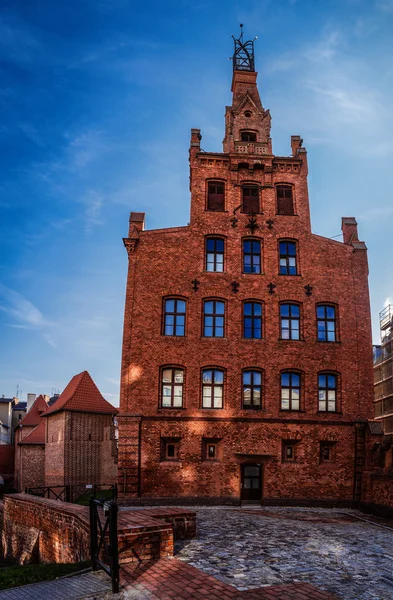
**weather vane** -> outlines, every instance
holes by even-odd
[[[243,24],[240,24],[240,35],[238,39],[237,39],[232,35],[234,42],[234,53],[232,58],[233,62],[233,69],[236,70],[251,71],[255,71],[254,58],[254,41],[259,38],[256,37],[252,40],[244,42]]]

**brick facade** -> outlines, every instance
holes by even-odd
[[[234,71],[232,84],[233,102],[226,110],[224,153],[211,153],[200,150],[200,130],[191,129],[190,162],[191,217],[189,226],[155,230],[144,230],[144,213],[131,213],[128,238],[124,240],[129,260],[125,308],[119,426],[119,491],[128,501],[188,500],[239,502],[242,494],[241,465],[259,465],[262,479],[260,500],[324,499],[349,502],[360,497],[361,467],[354,465],[361,443],[354,424],[372,418],[372,356],[366,244],[359,242],[355,218],[342,218],[343,243],[312,234],[307,185],[307,154],[299,135],[291,138],[292,156],[280,157],[273,155],[270,134],[270,112],[264,109],[256,87],[256,72]],[[219,369],[223,374],[223,408],[202,408],[202,370]],[[183,369],[182,407],[162,407],[162,368]],[[164,303],[167,297],[186,301],[185,330],[179,335],[164,335]],[[207,300],[224,302],[225,323],[222,337],[204,337],[202,308]],[[243,370],[261,372],[262,403],[261,410],[244,410],[242,391]],[[281,374],[286,370],[300,375],[300,410],[286,410],[281,403]],[[262,304],[262,339],[246,339],[244,335],[243,305],[247,300]],[[337,390],[335,410],[318,410],[318,375],[323,371],[336,376]],[[295,303],[300,313],[300,339],[284,339],[280,327],[280,304]],[[336,319],[336,341],[318,341],[316,309],[320,305],[334,306]],[[243,241],[250,238],[261,245],[261,273],[244,272]],[[210,236],[224,241],[224,270],[213,272],[207,265],[206,239]],[[282,239],[296,244],[297,274],[280,274],[279,244]],[[222,210],[209,210],[209,181],[225,186]],[[291,190],[293,214],[278,214],[279,185]],[[244,196],[247,185],[256,189],[260,207],[247,211]],[[321,461],[321,443],[330,447],[329,461]],[[206,446],[215,443],[215,460],[206,459]],[[291,461],[286,461],[283,453],[287,443],[293,446]],[[165,448],[172,442],[175,454],[168,460]],[[244,141],[244,130],[255,136],[256,141]]]
[[[83,485],[89,483],[115,483],[117,477],[116,462],[116,443],[114,437],[113,416],[105,414],[97,414],[78,412],[64,411],[47,416],[47,433],[45,459],[45,485],[53,486],[58,485]]]

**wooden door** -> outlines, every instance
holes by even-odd
[[[241,501],[246,501],[257,502],[261,500],[262,496],[262,468],[260,464],[243,464],[241,467]]]

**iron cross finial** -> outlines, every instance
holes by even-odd
[[[200,284],[200,281],[197,279],[195,279],[191,281],[191,283],[193,287],[193,291],[196,292],[197,292]]]

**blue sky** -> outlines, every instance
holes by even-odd
[[[240,21],[245,24],[246,37],[257,35],[256,59],[262,103],[272,111],[273,152],[278,155],[290,154],[290,134],[301,134],[308,151],[311,212],[314,232],[328,237],[340,235],[341,216],[356,216],[361,237],[369,247],[370,283],[375,343],[379,338],[378,313],[393,294],[392,254],[393,196],[391,181],[393,158],[393,0],[162,0],[137,3],[126,0],[69,0],[65,2],[3,0],[0,12],[0,132],[1,136],[0,233],[0,394],[15,395],[18,384],[24,394],[60,392],[73,375],[87,368],[108,401],[118,404],[119,378],[127,257],[121,238],[127,235],[129,210],[147,212],[147,228],[185,225],[189,218],[188,157],[190,127],[200,127],[203,135],[202,147],[210,152],[222,150],[225,105],[230,104],[232,33],[238,34]]]

